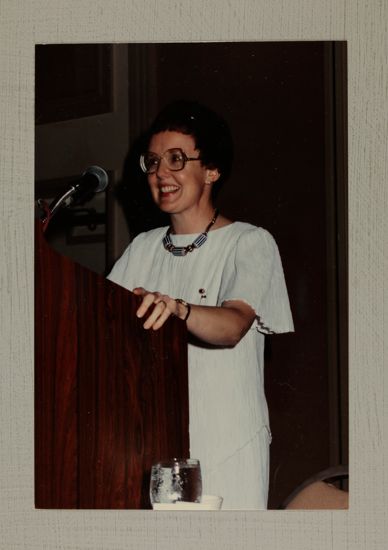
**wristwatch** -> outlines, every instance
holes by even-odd
[[[191,310],[191,305],[184,300],[179,298],[176,298],[175,301],[183,305],[187,308],[187,313],[184,319],[182,320],[187,321],[188,318],[190,314]]]

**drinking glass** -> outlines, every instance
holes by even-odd
[[[168,503],[172,504],[178,501],[189,502],[200,502],[202,493],[202,479],[199,459],[179,459],[175,458],[173,459],[164,460],[153,465],[151,469],[150,494],[151,504],[158,503]]]

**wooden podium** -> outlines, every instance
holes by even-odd
[[[37,508],[149,509],[149,480],[151,464],[163,458],[189,456],[187,347],[187,332],[184,322],[172,317],[160,331],[146,331],[135,315],[139,297],[55,252],[44,239],[40,222],[36,224],[35,250],[35,504]]]

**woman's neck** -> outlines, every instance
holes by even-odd
[[[172,234],[192,234],[204,232],[215,214],[215,209],[213,208],[208,213],[208,217],[202,216],[201,218],[195,219],[189,214],[188,219],[181,218],[181,215],[171,215]],[[234,222],[229,219],[220,214],[219,214],[214,224],[210,229],[210,231],[229,225]]]
[[[204,231],[212,219],[214,215],[215,210],[213,206],[209,206],[206,210],[197,213],[189,212],[184,212],[177,214],[171,214],[171,220],[172,232],[175,234],[189,234],[200,233]]]

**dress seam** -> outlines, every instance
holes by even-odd
[[[262,431],[265,430],[267,431],[269,439],[269,443],[271,443],[272,439],[272,435],[268,425],[262,425],[254,434],[254,435],[241,446],[235,450],[223,460],[217,464],[214,468],[209,469],[209,473],[210,472],[222,465],[223,465],[240,452],[251,443],[258,436],[259,436]]]

